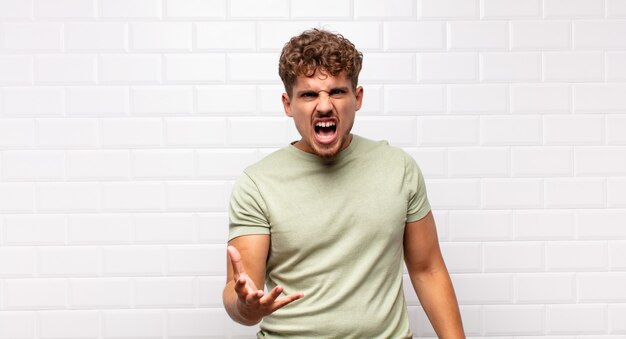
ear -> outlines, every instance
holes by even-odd
[[[290,104],[290,99],[288,94],[287,93],[283,93],[282,96],[282,100],[284,111],[287,116],[292,117],[292,114]]]
[[[362,103],[364,91],[362,86],[360,86],[356,88],[355,98],[356,96],[356,111],[360,110]]]

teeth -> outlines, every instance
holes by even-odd
[[[321,127],[328,127],[335,126],[335,123],[333,122],[319,122],[314,126]]]

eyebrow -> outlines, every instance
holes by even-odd
[[[349,87],[347,86],[337,86],[339,87],[334,87],[325,92],[327,92],[329,93],[335,90],[349,91]],[[306,93],[313,93],[317,94],[323,91],[317,91],[310,89],[308,90],[302,90],[295,93],[299,96]]]

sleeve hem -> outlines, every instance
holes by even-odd
[[[417,212],[409,215],[408,214],[406,223],[417,221],[423,218],[431,211],[431,207],[428,205],[421,209]]]
[[[248,235],[269,235],[270,233],[269,228],[262,226],[231,226],[228,238],[228,242],[229,241],[237,237]]]

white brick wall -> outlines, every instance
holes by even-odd
[[[289,37],[309,27],[322,27],[342,33],[366,54],[361,81],[365,88],[364,105],[354,129],[366,137],[386,139],[415,156],[425,175],[444,253],[456,287],[467,334],[474,338],[553,338],[622,339],[626,333],[626,90],[626,0],[348,0],[308,2],[287,0],[0,0],[0,339],[87,338],[253,338],[257,329],[236,325],[228,319],[221,305],[227,231],[227,203],[232,184],[244,167],[298,137],[290,121],[283,115],[280,97],[283,88],[277,75],[278,52]],[[436,336],[410,287],[406,286],[412,328],[417,338]]]

